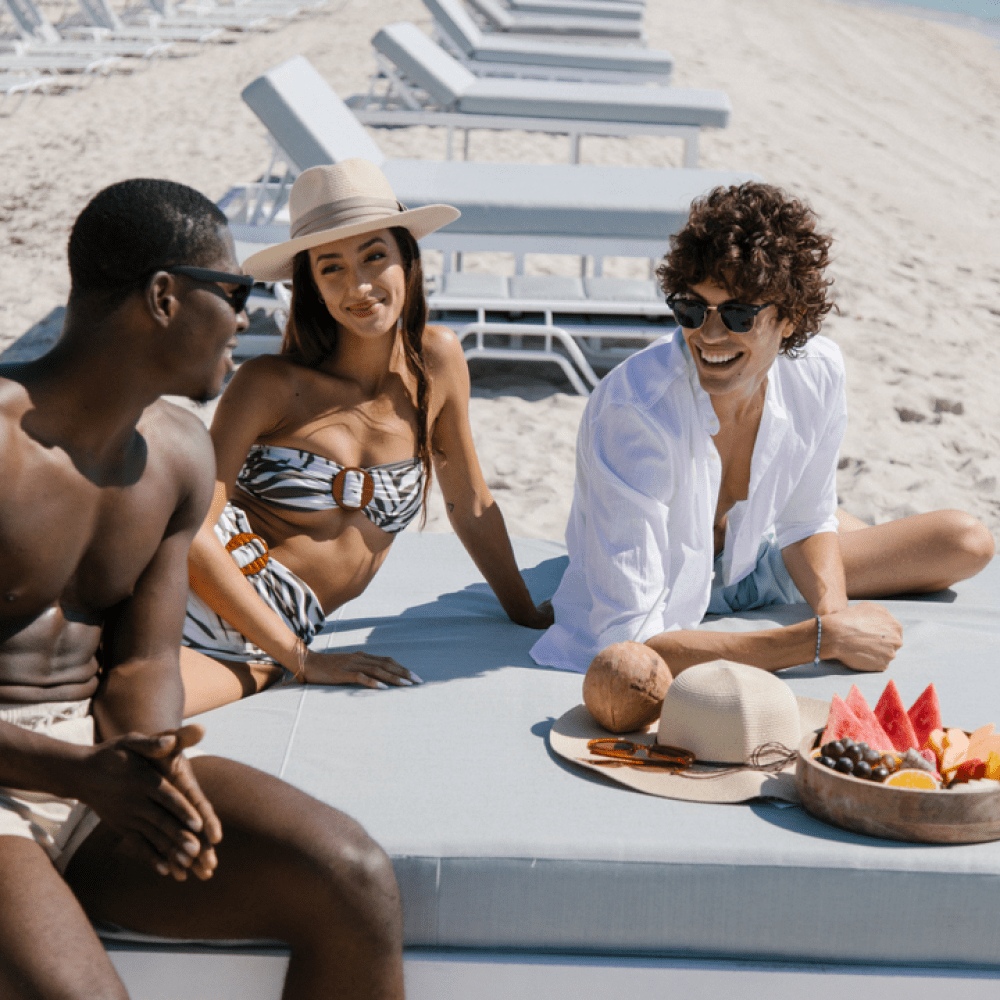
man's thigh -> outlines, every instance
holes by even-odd
[[[0,997],[28,998],[57,996],[96,1000],[126,997],[125,990],[82,908],[44,850],[32,840],[14,836],[0,836]]]
[[[349,932],[353,912],[365,891],[385,892],[385,877],[366,887],[358,861],[378,851],[356,822],[278,779],[233,761],[205,756],[191,761],[199,782],[222,822],[223,839],[216,849],[219,865],[212,877],[204,882],[191,875],[183,883],[156,873],[148,862],[130,851],[103,823],[82,845],[67,868],[66,879],[90,916],[135,930],[171,937],[210,939],[268,938],[289,941],[314,935],[316,919],[342,924]]]

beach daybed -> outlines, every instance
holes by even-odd
[[[641,23],[637,20],[594,16],[588,17],[567,14],[563,16],[515,12],[503,7],[494,0],[467,0],[467,5],[474,10],[488,31],[550,35],[607,38],[633,41],[644,44],[645,38]]]
[[[480,250],[514,253],[520,273],[526,253],[585,255],[595,259],[594,278],[602,278],[600,260],[607,255],[659,259],[669,236],[683,225],[693,199],[716,186],[752,179],[751,173],[697,169],[628,168],[582,165],[504,164],[466,161],[388,160],[356,118],[305,58],[298,55],[266,73],[244,88],[243,97],[269,130],[275,155],[264,176],[284,178],[236,187],[219,203],[231,219],[240,257],[287,237],[287,224],[277,225],[292,179],[309,166],[358,157],[372,161],[384,171],[401,202],[409,207],[444,202],[460,208],[463,217],[422,241],[422,246],[444,251],[446,275],[432,293],[430,305],[442,316],[469,308],[470,284],[459,278],[449,279],[451,254]],[[600,328],[587,328],[591,348],[600,351],[604,338],[647,341],[663,332],[662,326],[650,335],[621,326],[623,316],[664,317],[670,314],[649,283],[580,283],[578,292],[566,295],[564,281],[532,280],[532,312],[540,312],[544,303],[576,300],[569,313],[607,319]],[[510,300],[488,333],[504,343],[470,346],[467,353],[488,356],[500,349],[508,359],[559,364],[579,392],[597,381],[590,365],[581,366],[572,334],[552,324],[527,330],[511,330],[512,314],[526,311]],[[544,345],[524,347],[512,339],[527,333],[538,334]],[[269,348],[243,337],[252,350]],[[487,317],[472,317],[481,328]],[[476,329],[468,327],[468,336],[479,336]],[[458,319],[464,330],[470,321]]]
[[[459,128],[465,131],[465,155],[467,159],[469,131],[473,128],[551,132],[570,135],[571,163],[579,162],[581,135],[629,136],[639,134],[678,136],[684,140],[684,167],[697,167],[699,130],[709,127],[722,128],[728,126],[732,105],[723,91],[638,85],[519,79],[479,78],[413,24],[400,21],[382,28],[372,39],[378,69],[365,96],[347,101],[361,122],[370,126],[439,125],[448,129],[447,157],[451,159],[453,130]],[[376,94],[381,80],[386,82],[382,94]]]
[[[581,44],[559,40],[541,40],[536,37],[496,32],[486,33],[481,30],[459,0],[422,0],[432,16],[434,38],[477,76],[506,76],[551,79],[603,81],[617,83],[650,81],[668,84],[674,61],[669,53],[632,46],[604,44]]]
[[[409,1000],[606,1000],[610,996],[684,997],[688,1000],[837,1000],[868,995],[887,1000],[994,1000],[1000,987],[1000,843],[935,847],[879,840],[826,826],[797,807],[704,804],[644,796],[568,764],[548,747],[552,722],[581,701],[581,675],[533,666],[528,653],[538,634],[510,623],[455,536],[405,532],[365,594],[336,612],[319,642],[331,649],[361,648],[394,657],[426,679],[422,687],[375,692],[353,688],[288,687],[267,692],[200,717],[207,731],[203,747],[278,775],[357,818],[393,858],[403,900]],[[856,683],[872,705],[890,676],[908,704],[933,680],[947,723],[971,729],[1000,719],[1000,687],[996,682],[1000,636],[1000,561],[977,577],[930,598],[884,601],[904,626],[905,644],[886,674],[854,674],[834,663],[797,666],[781,675],[797,694],[827,700]],[[285,960],[280,948],[206,949],[183,943],[125,945],[108,936],[108,947],[136,997],[146,1000],[273,1000]],[[555,541],[515,540],[515,550],[535,599],[551,595],[565,565],[564,547]],[[804,605],[713,620],[705,628],[751,630],[809,617]]]

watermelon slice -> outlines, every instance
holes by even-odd
[[[926,743],[931,732],[942,728],[940,706],[934,685],[932,682],[917,699],[907,712],[917,740],[917,747],[922,748]]]
[[[849,738],[857,742],[865,742],[875,748],[881,743],[887,742],[885,735],[877,725],[874,726],[858,717],[838,695],[834,694],[825,730],[821,738],[821,745],[834,740]]]
[[[874,715],[891,742],[894,750],[902,752],[909,748],[919,749],[922,744],[918,742],[911,720],[907,714],[894,681],[890,678],[874,710]]]
[[[865,741],[880,753],[901,749],[895,745],[892,737],[888,734],[856,685],[852,685],[845,702],[848,708],[878,736],[878,742],[873,742],[870,738]]]

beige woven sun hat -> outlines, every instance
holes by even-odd
[[[598,739],[615,740],[581,704],[563,715],[553,726],[550,736],[552,750],[566,759],[638,791],[664,797],[704,802],[737,803],[764,796],[798,802],[794,777],[796,748],[807,733],[824,726],[830,706],[827,702],[796,696],[784,681],[763,670],[721,659],[689,668],[678,675],[667,689],[658,725],[617,739],[650,745],[656,743],[690,751],[696,759],[693,765],[680,772],[620,765],[617,759],[597,756],[588,749],[588,741]]]
[[[458,218],[461,212],[449,205],[435,204],[409,210],[399,203],[386,177],[372,162],[362,159],[347,159],[336,164],[312,167],[300,174],[294,183],[289,196],[290,240],[255,253],[243,263],[243,269],[259,281],[279,281],[291,279],[294,256],[301,251],[349,237],[397,226],[405,227],[418,240]]]

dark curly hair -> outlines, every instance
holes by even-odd
[[[748,181],[740,186],[720,187],[694,202],[686,226],[670,238],[670,250],[655,272],[666,295],[688,293],[694,285],[710,280],[727,289],[734,298],[744,301],[774,301],[780,319],[792,321],[793,331],[784,341],[780,352],[795,358],[807,341],[819,331],[823,318],[834,307],[827,294],[833,281],[824,277],[833,238],[816,231],[817,216],[807,205],[771,185]]]
[[[426,521],[427,500],[432,474],[429,422],[429,386],[423,354],[422,338],[428,315],[421,258],[418,245],[412,234],[404,227],[390,227],[391,232],[401,254],[405,278],[404,304],[401,314],[402,341],[406,363],[416,382],[417,434],[417,453],[424,465],[422,525]],[[297,253],[293,262],[292,297],[288,320],[280,353],[308,367],[317,367],[337,349],[339,327],[332,318],[314,280],[308,250]]]

